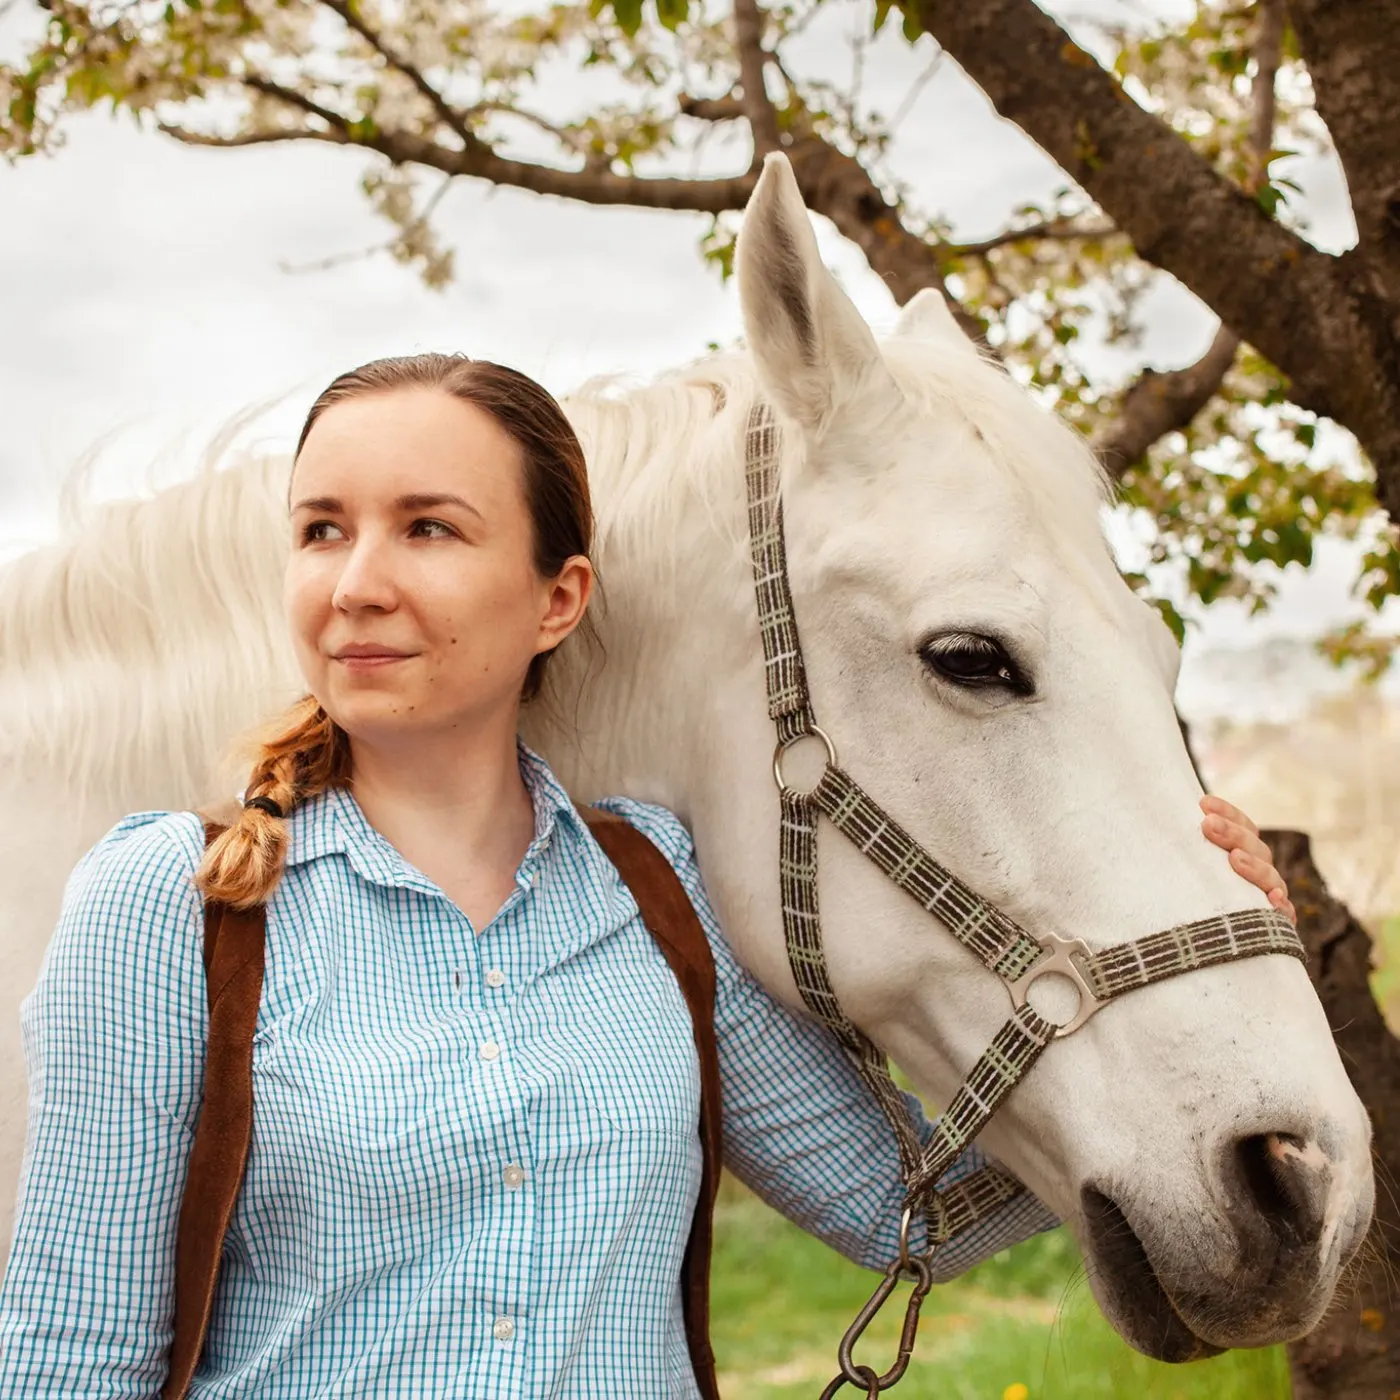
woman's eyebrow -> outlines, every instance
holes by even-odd
[[[336,497],[319,497],[305,498],[293,505],[292,511],[307,510],[330,514],[338,514],[343,513],[343,503]]]
[[[480,511],[464,498],[453,493],[412,493],[398,496],[392,504],[397,511],[404,512],[438,508],[448,505],[457,506],[483,520]],[[344,514],[344,504],[339,498],[324,496],[307,498],[297,502],[292,508],[294,512],[305,510],[329,514]]]
[[[461,496],[450,493],[412,493],[399,496],[394,503],[396,509],[405,512],[437,508],[447,505],[460,507],[485,522],[479,510]]]

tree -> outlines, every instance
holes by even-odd
[[[0,150],[13,160],[56,148],[73,113],[105,105],[181,142],[224,149],[300,140],[363,150],[369,158],[364,191],[394,229],[387,249],[437,287],[452,278],[452,258],[432,222],[446,182],[467,178],[595,204],[626,204],[711,215],[702,253],[727,273],[736,224],[766,152],[786,151],[808,204],[855,244],[901,304],[924,286],[943,289],[965,329],[1095,444],[1144,543],[1133,579],[1181,627],[1173,600],[1236,597],[1267,607],[1278,567],[1307,563],[1325,533],[1358,541],[1356,589],[1376,613],[1400,586],[1400,485],[1400,43],[1387,0],[1201,0],[1189,24],[1121,29],[1081,24],[1073,36],[1031,0],[740,0],[720,10],[697,0],[568,0],[527,11],[482,0],[39,0],[43,22],[23,59],[0,67]],[[1062,168],[1066,183],[1048,202],[1023,201],[989,237],[960,239],[937,210],[921,209],[892,158],[892,137],[923,82],[949,59]],[[1221,319],[1207,353],[1186,367],[1105,370],[1105,344],[1130,361],[1143,324],[1142,294],[1164,274],[1178,279]],[[1307,240],[1295,171],[1300,154],[1331,152],[1344,170],[1358,232],[1355,248],[1332,255]],[[874,45],[904,45],[914,74],[907,97],[883,116],[861,87],[865,56]],[[1309,1395],[1375,1394],[1379,1379],[1342,1346],[1335,1364],[1298,1352]],[[813,62],[801,39],[835,14],[860,21],[849,76],[838,79]],[[1329,639],[1334,655],[1385,668],[1400,640],[1359,623]],[[595,92],[577,111],[560,108],[553,79],[565,68],[590,75]],[[1346,967],[1350,994],[1365,996],[1364,958],[1318,958],[1321,990]],[[1377,1018],[1365,1053],[1391,1064],[1394,1044]]]
[[[959,242],[936,212],[917,208],[889,159],[890,140],[913,96],[883,117],[860,89],[861,58],[871,42],[892,43],[891,0],[739,0],[718,16],[701,0],[660,0],[644,22],[641,0],[567,0],[526,14],[471,0],[42,0],[46,20],[23,62],[0,67],[0,148],[13,160],[56,147],[73,112],[106,104],[182,142],[222,148],[306,140],[362,149],[372,157],[363,188],[395,230],[388,248],[437,286],[452,277],[451,252],[438,240],[424,178],[474,179],[597,204],[621,203],[712,215],[705,254],[727,270],[735,226],[764,152],[785,149],[809,205],[858,246],[901,304],[926,285],[948,293],[964,326],[1095,442],[1145,543],[1135,576],[1181,630],[1173,599],[1239,597],[1266,607],[1276,567],[1309,563],[1321,534],[1359,538],[1357,590],[1375,610],[1400,589],[1400,550],[1376,500],[1400,519],[1400,191],[1390,154],[1400,148],[1400,105],[1389,96],[1400,42],[1385,23],[1385,0],[1332,5],[1310,0],[1205,0],[1180,30],[1091,32],[1107,68],[1029,0],[899,0],[920,83],[951,57],[1070,177],[1048,207],[1025,203],[991,237]],[[1131,351],[1156,268],[1175,276],[1221,316],[1220,332],[1197,364],[1125,376],[1091,367],[1104,342]],[[1348,179],[1361,239],[1340,257],[1317,250],[1302,235],[1287,158],[1335,145]],[[803,54],[802,35],[837,11],[862,21],[849,80],[837,81]],[[1387,666],[1397,641],[1359,623],[1330,640],[1337,655]],[[591,75],[597,91],[582,110],[559,111],[552,82],[565,67]]]
[[[1310,961],[1310,972],[1354,1084],[1372,1119],[1378,1168],[1378,1223],[1360,1258],[1352,1296],[1290,1350],[1296,1400],[1356,1400],[1393,1395],[1397,1388],[1397,1343],[1400,1339],[1400,1318],[1394,1315],[1394,1284],[1400,1253],[1393,1210],[1394,1165],[1400,1162],[1400,1042],[1388,1032],[1368,985],[1372,946],[1368,932],[1329,891],[1313,860],[1307,836],[1295,831],[1265,831],[1264,835],[1290,887]]]

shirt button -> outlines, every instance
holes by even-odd
[[[499,969],[490,969],[486,974],[486,981],[487,985],[493,988],[498,988],[504,985],[506,979],[503,971]]]
[[[513,1191],[518,1189],[523,1184],[525,1177],[525,1172],[519,1164],[511,1163],[505,1167],[502,1174],[504,1183],[507,1189]]]
[[[488,1041],[481,1046],[479,1053],[481,1058],[486,1061],[493,1061],[501,1054],[501,1048],[495,1041]]]
[[[515,1334],[515,1323],[510,1317],[501,1317],[496,1320],[493,1327],[493,1335],[498,1342],[508,1342],[512,1340]]]

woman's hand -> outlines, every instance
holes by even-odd
[[[1286,883],[1272,863],[1272,853],[1259,836],[1259,829],[1251,819],[1237,807],[1214,795],[1205,795],[1199,802],[1205,815],[1201,828],[1208,840],[1227,851],[1231,865],[1235,871],[1266,894],[1272,906],[1282,912],[1296,925],[1296,911],[1288,896]]]

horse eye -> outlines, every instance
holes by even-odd
[[[967,688],[1002,687],[1020,695],[1029,695],[1034,688],[999,641],[979,634],[955,633],[932,638],[919,649],[925,665],[943,680]]]

